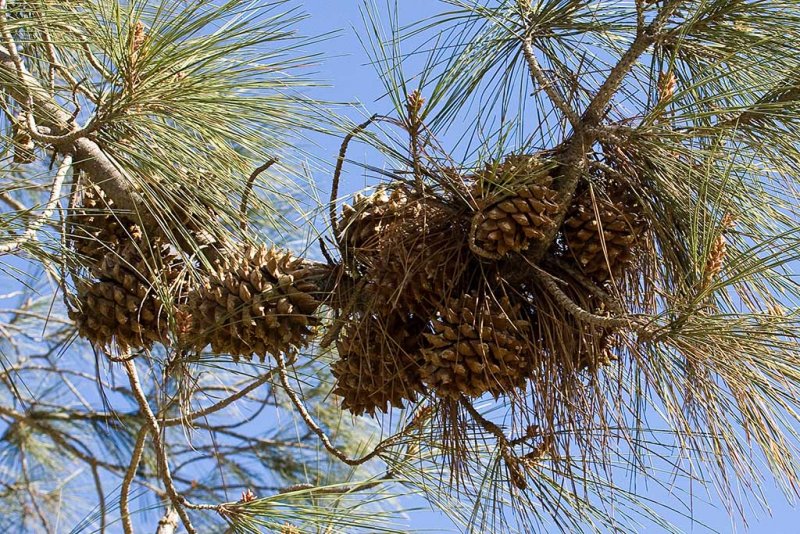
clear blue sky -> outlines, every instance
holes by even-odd
[[[340,29],[344,31],[338,37],[322,46],[330,57],[320,63],[318,75],[333,86],[322,91],[324,97],[336,101],[359,101],[372,113],[389,113],[392,105],[386,100],[379,100],[383,90],[372,66],[367,64],[367,57],[355,33],[364,27],[358,10],[361,2],[349,0],[308,0],[305,4],[305,9],[312,16],[304,24],[303,31],[307,34],[317,34]],[[746,511],[747,525],[738,520],[731,521],[726,512],[717,505],[705,495],[702,489],[693,488],[698,497],[692,507],[692,513],[699,523],[703,523],[720,532],[746,532],[779,534],[800,532],[800,511],[787,502],[782,494],[768,478],[764,485],[765,498],[771,510],[772,516],[763,511]],[[400,18],[405,22],[431,14],[442,8],[442,3],[431,0],[399,0]],[[679,506],[680,496],[689,492],[690,488],[678,484],[672,495],[661,489],[638,488],[650,498]],[[414,517],[413,527],[451,530],[447,521],[431,513]],[[706,528],[680,517],[673,517],[673,523],[686,532],[709,532]],[[330,161],[334,160],[338,142],[329,141],[323,142],[323,149],[330,152]],[[316,176],[320,188],[324,191],[328,184],[326,176]],[[359,115],[352,113],[352,118],[359,119]],[[363,178],[357,186],[364,187]]]

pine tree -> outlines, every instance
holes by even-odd
[[[399,27],[401,5],[364,3],[363,41],[392,111],[351,125],[314,96],[314,81],[307,75],[315,40],[294,33],[302,14],[281,0],[176,3],[161,1],[0,2],[0,65],[2,152],[0,252],[10,291],[0,327],[0,525],[16,531],[99,530],[178,532],[406,532],[396,521],[410,495],[422,496],[466,532],[636,530],[643,522],[667,529],[670,503],[653,503],[618,478],[663,483],[678,477],[716,491],[731,514],[744,512],[731,489],[740,483],[756,492],[765,474],[752,458],[755,450],[776,482],[788,492],[797,486],[797,402],[800,385],[797,177],[800,173],[800,3],[796,1],[689,0],[613,1],[442,0],[439,14]],[[285,179],[319,156],[295,149],[310,135],[341,136],[328,205],[315,206],[328,220],[314,244],[284,238],[304,184]],[[374,188],[350,201],[340,198],[351,143],[367,144]]]

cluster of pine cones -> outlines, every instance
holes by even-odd
[[[230,355],[236,360],[257,355],[263,360],[267,354],[292,353],[308,344],[314,336],[318,320],[315,313],[320,304],[318,284],[314,281],[327,273],[281,249],[244,245],[225,252],[210,272],[204,272],[199,278],[189,278],[190,274],[203,270],[188,269],[181,254],[162,237],[148,236],[131,220],[115,212],[113,204],[98,186],[91,186],[83,192],[81,204],[70,216],[71,242],[80,264],[89,272],[89,276],[76,280],[76,294],[70,316],[76,323],[80,335],[96,346],[107,349],[116,346],[121,351],[148,349],[155,343],[199,350],[210,344],[215,352]]]
[[[547,365],[570,370],[594,369],[610,360],[615,331],[582,324],[563,310],[533,275],[524,257],[528,248],[546,246],[549,255],[571,268],[555,275],[565,283],[565,294],[578,306],[596,314],[602,307],[588,283],[598,289],[624,276],[634,263],[645,227],[639,206],[628,185],[611,179],[582,185],[557,229],[561,209],[553,185],[554,165],[539,155],[512,155],[464,180],[470,194],[459,197],[430,194],[400,181],[355,199],[336,224],[336,238],[342,258],[342,266],[310,262],[279,249],[245,244],[225,250],[211,270],[187,265],[185,256],[162,237],[147,236],[134,222],[115,213],[113,204],[96,185],[86,189],[79,207],[69,216],[73,249],[90,275],[76,282],[75,308],[70,313],[82,336],[98,347],[126,350],[148,349],[155,343],[199,350],[209,345],[215,353],[231,355],[235,359],[294,353],[312,343],[321,324],[319,308],[324,303],[341,311],[330,333],[338,348],[338,359],[332,366],[336,394],[343,398],[343,406],[355,414],[386,412],[428,393],[447,398],[509,395],[521,390]],[[346,292],[331,286],[332,272],[346,273]]]
[[[425,195],[401,181],[382,188],[368,196],[358,195],[351,206],[346,204],[337,227],[337,237],[344,262],[363,284],[337,341],[338,357],[331,370],[337,380],[334,392],[343,398],[343,406],[355,414],[385,412],[429,392],[443,398],[502,396],[524,389],[529,378],[541,370],[543,358],[556,358],[568,351],[568,361],[558,364],[576,371],[609,363],[614,331],[577,324],[568,314],[548,311],[545,301],[552,300],[533,280],[522,257],[527,249],[557,234],[547,253],[570,265],[587,281],[599,287],[624,275],[636,260],[636,250],[644,233],[643,215],[629,188],[619,184],[596,190],[585,183],[569,207],[563,225],[555,232],[560,209],[553,183],[554,165],[536,155],[513,155],[469,178],[471,201],[461,203]],[[597,303],[591,292],[575,283],[567,291],[571,300],[595,313]],[[556,316],[571,339],[556,346],[549,323]]]

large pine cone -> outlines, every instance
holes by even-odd
[[[475,195],[479,210],[473,217],[470,232],[470,248],[481,257],[499,260],[509,252],[519,252],[527,249],[531,242],[543,240],[555,225],[554,218],[559,209],[556,199],[557,193],[551,186],[550,168],[545,161],[535,156],[508,156],[492,175],[490,170],[485,171],[476,185]]]
[[[499,303],[488,297],[481,300],[474,295],[465,295],[460,298],[452,299],[442,307],[433,322],[434,333],[425,334],[426,346],[422,351],[424,363],[421,373],[424,382],[441,396],[455,398],[463,394],[478,398],[487,392],[496,397],[523,388],[530,371],[531,359],[526,355],[528,346],[526,340],[530,327],[529,322],[517,318],[518,307],[511,306],[505,297]]]
[[[70,318],[77,323],[79,334],[97,346],[108,347],[115,341],[120,350],[150,348],[154,342],[169,343],[169,316],[173,303],[180,301],[181,285],[178,279],[181,269],[180,261],[171,253],[168,246],[154,245],[152,253],[141,244],[132,242],[123,246],[119,252],[107,252],[93,270],[99,281],[90,282],[82,281],[77,284],[78,310],[70,312]],[[164,306],[163,295],[170,295],[169,307]],[[145,259],[143,253],[152,257]]]
[[[288,251],[263,247],[247,247],[242,256],[227,262],[201,286],[190,295],[189,309],[192,319],[192,331],[195,336],[194,343],[199,349],[210,343],[215,353],[228,353],[237,360],[241,357],[249,359],[255,354],[263,361],[267,354],[293,353],[309,344],[319,320],[314,314],[319,306],[319,289],[314,280],[316,274],[305,260],[293,257]]]
[[[409,209],[409,202],[412,196],[411,192],[405,186],[401,185],[388,190],[383,187],[377,189],[373,194],[366,196],[360,194],[356,195],[353,206],[345,205],[343,211],[338,230],[342,246],[346,248],[342,252],[345,257],[353,257],[362,265],[368,267],[372,265],[375,257],[379,255],[383,245],[382,239],[387,227],[399,218],[411,216]]]
[[[139,227],[127,218],[117,216],[112,212],[113,202],[100,188],[95,185],[91,185],[84,190],[81,206],[74,211],[70,217],[73,245],[76,252],[95,263],[100,262],[107,253],[119,250],[124,244],[141,239],[142,235]]]
[[[414,401],[419,393],[424,391],[419,372],[419,352],[425,325],[423,321],[399,314],[392,314],[388,316],[369,316],[346,326],[341,338],[337,343],[339,358],[332,366],[332,374],[337,380],[334,393],[344,398],[342,406],[355,415],[366,413],[374,416],[376,411],[387,413],[392,408],[402,408],[405,401]]]
[[[617,278],[623,274],[636,258],[637,246],[640,242],[646,228],[646,221],[642,215],[640,206],[629,192],[622,185],[614,185],[606,195],[594,194],[594,201],[589,189],[577,196],[566,217],[563,228],[568,257],[573,259],[587,276],[597,283],[602,283],[613,277]]]

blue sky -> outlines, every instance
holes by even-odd
[[[367,64],[367,57],[356,34],[364,27],[359,10],[360,2],[352,0],[306,0],[302,5],[310,16],[302,25],[302,30],[307,36],[341,30],[338,36],[316,46],[328,56],[318,64],[316,77],[331,86],[319,90],[316,96],[339,102],[360,102],[368,113],[391,113],[392,107],[388,101],[381,99],[383,88],[372,66]],[[649,498],[674,507],[686,506],[698,523],[694,524],[678,515],[668,518],[685,532],[709,532],[701,523],[719,532],[768,532],[775,534],[800,532],[800,512],[791,505],[768,478],[764,485],[764,498],[771,510],[771,518],[766,511],[746,511],[747,526],[740,520],[731,521],[723,508],[699,488],[691,488],[680,482],[669,491],[650,485],[641,485],[636,489]],[[442,3],[432,0],[399,0],[400,17],[405,22],[429,15],[439,9]],[[424,531],[455,532],[448,520],[435,512],[415,512],[411,517],[410,527]],[[329,138],[314,138],[320,147],[309,146],[304,148],[333,164],[340,140]],[[370,184],[356,168],[344,185],[342,193],[349,193]],[[313,175],[322,194],[326,196],[330,177],[322,170]],[[355,160],[365,157],[363,149],[355,148],[351,155]],[[693,491],[697,498],[690,507],[683,497]],[[343,112],[354,120],[362,119],[363,115],[357,111]],[[0,293],[5,292],[3,286],[10,285],[8,281],[0,279]],[[758,463],[759,457],[754,452],[753,461]],[[380,164],[371,159],[371,164]],[[654,533],[652,529],[642,530]]]
[[[324,97],[334,101],[358,101],[371,113],[391,113],[391,103],[381,99],[383,88],[372,66],[367,64],[367,56],[356,34],[364,27],[359,10],[360,2],[347,0],[308,0],[304,6],[310,17],[304,24],[303,31],[307,34],[323,33],[341,29],[342,34],[322,46],[329,57],[320,63],[317,75],[332,86],[321,91]],[[701,489],[687,487],[679,482],[671,494],[663,489],[651,489],[641,485],[638,489],[650,498],[676,506],[691,506],[691,513],[697,521],[719,532],[771,532],[775,534],[800,532],[800,512],[790,504],[771,480],[767,478],[763,490],[770,512],[759,510],[746,510],[747,526],[740,520],[731,520],[725,510]],[[399,12],[401,20],[406,22],[432,14],[441,9],[442,3],[429,0],[399,0]],[[431,513],[414,517],[412,527],[451,530],[447,521]],[[678,516],[669,518],[685,532],[708,532],[709,530],[684,518]],[[334,160],[338,142],[328,140],[322,142],[322,149],[330,152],[330,161]],[[369,184],[361,178],[343,189],[346,193]],[[326,194],[327,176],[316,175],[317,184]],[[692,491],[699,497],[690,505],[682,497]],[[362,117],[356,113],[349,113],[354,120]],[[758,462],[758,455],[754,452],[753,461]]]

